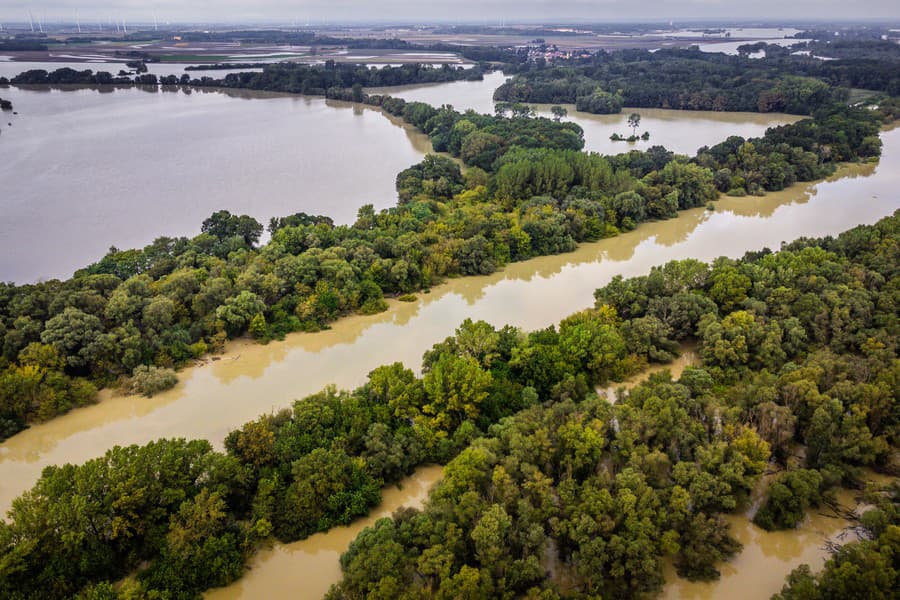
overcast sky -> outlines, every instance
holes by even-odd
[[[771,22],[783,19],[881,19],[900,20],[900,0],[511,0],[175,0],[1,0],[0,5],[0,22],[27,21],[29,10],[46,21],[62,20],[73,21],[77,10],[82,21],[118,19],[151,21],[155,12],[160,21],[229,22],[256,20],[309,22],[315,24],[324,21],[399,21],[410,23],[436,21],[462,21],[499,23],[501,19],[508,23],[529,21],[562,22],[569,20],[600,22],[717,19],[765,20]]]

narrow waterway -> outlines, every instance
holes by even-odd
[[[386,487],[382,492],[382,503],[367,517],[355,521],[349,526],[335,528],[291,544],[279,544],[260,552],[252,559],[248,570],[240,580],[229,586],[212,590],[204,596],[210,600],[229,600],[239,598],[273,599],[278,598],[317,599],[323,597],[330,587],[341,580],[340,557],[364,528],[372,526],[380,518],[388,517],[400,507],[421,508],[430,489],[442,477],[442,468],[438,466],[426,466],[418,469],[397,486]]]
[[[797,237],[836,234],[860,223],[872,223],[900,208],[900,128],[884,134],[884,155],[880,164],[847,166],[826,182],[796,186],[764,197],[721,198],[713,211],[698,209],[682,212],[677,219],[644,224],[621,236],[582,246],[575,252],[517,263],[489,276],[453,279],[410,303],[391,302],[389,310],[379,315],[344,318],[322,333],[289,335],[286,340],[262,346],[244,340],[230,344],[226,353],[201,366],[184,370],[176,387],[152,398],[115,396],[106,390],[99,404],[74,411],[20,433],[0,445],[0,508],[5,510],[15,497],[33,485],[45,465],[79,462],[98,456],[113,445],[141,444],[162,437],[206,438],[219,447],[228,432],[262,413],[278,409],[331,383],[347,389],[363,383],[368,372],[380,365],[398,360],[417,369],[423,352],[447,336],[466,318],[483,319],[496,325],[511,324],[529,330],[553,324],[569,314],[593,305],[593,292],[616,275],[633,276],[647,273],[652,266],[683,258],[712,259],[722,255],[738,257],[751,250],[776,247]]]
[[[628,391],[649,379],[651,375],[665,371],[669,372],[673,380],[679,379],[685,368],[698,365],[700,361],[695,344],[683,344],[679,350],[679,355],[668,364],[653,364],[636,375],[620,383],[611,383],[603,387],[596,388],[597,393],[613,403],[617,402],[620,396],[620,391]]]

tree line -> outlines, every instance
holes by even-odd
[[[142,249],[115,249],[68,280],[24,285],[0,284],[0,432],[4,438],[27,426],[93,400],[92,386],[123,385],[152,395],[172,380],[170,369],[222,348],[227,339],[247,334],[263,342],[292,332],[316,330],[349,313],[371,314],[386,309],[385,297],[425,290],[447,277],[490,273],[513,261],[574,250],[578,243],[613,236],[646,220],[675,217],[678,211],[704,205],[722,193],[739,194],[779,190],[796,181],[808,181],[831,173],[836,162],[873,158],[880,153],[878,113],[863,108],[837,107],[817,113],[817,118],[770,130],[760,139],[732,138],[687,160],[658,147],[611,157],[582,153],[583,135],[578,125],[539,118],[480,115],[387,97],[371,96],[365,99],[428,133],[436,150],[448,152],[470,165],[464,176],[455,161],[435,154],[397,175],[398,205],[377,213],[370,204],[361,208],[353,225],[335,226],[328,218],[297,215],[270,223],[271,242],[259,247],[263,225],[251,217],[219,211],[203,222],[200,235],[193,238],[160,238]]]
[[[399,363],[379,367],[353,392],[329,388],[230,432],[220,453],[204,441],[164,440],[113,450],[80,466],[47,467],[33,489],[14,501],[8,521],[0,524],[0,592],[7,598],[191,597],[240,577],[249,556],[269,537],[289,542],[352,520],[380,502],[380,489],[427,463],[447,463],[443,481],[432,491],[424,511],[404,509],[361,533],[341,560],[345,579],[329,593],[332,598],[510,597],[557,598],[596,595],[643,597],[660,591],[662,561],[670,558],[683,578],[715,579],[719,565],[740,550],[721,515],[743,509],[766,466],[778,465],[786,475],[771,484],[760,512],[772,516],[767,527],[793,527],[796,507],[811,506],[836,485],[854,485],[863,467],[897,473],[900,420],[896,400],[898,319],[894,304],[900,242],[900,212],[872,226],[858,227],[836,238],[796,241],[775,254],[765,249],[738,260],[675,261],[632,280],[617,278],[596,292],[597,305],[546,329],[530,332],[466,320],[454,334],[425,353],[420,377]],[[884,563],[897,549],[897,512],[890,496],[872,492],[879,511],[865,517],[879,540],[834,559],[851,567],[812,580],[800,570],[791,580],[826,591],[834,579],[851,591],[876,578],[895,590],[898,572]],[[611,401],[593,393],[594,386],[621,380],[653,363],[671,360],[686,341],[696,341],[702,364],[685,370],[677,382],[665,372]]]
[[[261,73],[252,72],[234,73],[221,78],[206,77],[192,78],[186,74],[179,76],[158,76],[141,72],[147,69],[142,61],[128,62],[127,66],[138,69],[139,74],[132,78],[121,72],[117,77],[105,71],[95,72],[89,69],[77,70],[66,67],[50,72],[43,69],[33,69],[20,73],[9,81],[14,85],[79,84],[86,85],[121,84],[156,85],[185,85],[232,88],[243,88],[336,97],[346,89],[373,87],[483,79],[482,69],[475,67],[467,69],[445,65],[438,67],[420,64],[408,64],[378,68],[362,65],[336,63],[330,60],[323,65],[307,65],[295,63],[278,63],[265,65]],[[221,65],[211,65],[221,69]]]

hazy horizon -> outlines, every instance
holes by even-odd
[[[866,0],[855,2],[832,0],[759,0],[753,3],[724,0],[649,0],[637,3],[632,0],[459,0],[422,3],[409,0],[385,0],[375,3],[358,0],[316,0],[300,3],[291,3],[280,0],[200,0],[186,3],[175,0],[100,2],[72,0],[49,0],[45,2],[14,2],[0,8],[0,23],[28,23],[29,12],[46,23],[71,23],[77,18],[83,23],[117,20],[151,23],[156,19],[161,23],[253,24],[268,23],[320,25],[324,22],[335,24],[423,24],[427,23],[508,24],[533,24],[645,22],[735,22],[778,23],[796,22],[819,23],[841,20],[857,22],[900,21],[900,3],[895,0]]]

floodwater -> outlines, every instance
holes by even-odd
[[[418,370],[422,353],[447,336],[466,318],[482,319],[498,326],[508,323],[529,330],[549,326],[576,311],[593,305],[593,292],[616,275],[637,276],[673,259],[694,258],[707,261],[722,255],[734,257],[800,237],[835,234],[861,223],[872,223],[900,208],[896,190],[900,184],[900,128],[883,134],[884,155],[880,164],[846,166],[829,181],[798,186],[762,197],[721,198],[714,211],[695,209],[682,212],[677,219],[641,224],[635,231],[580,247],[576,252],[517,263],[489,276],[453,279],[409,303],[391,301],[389,311],[373,316],[354,316],[337,321],[330,330],[312,334],[298,333],[264,346],[245,341],[232,342],[224,355],[201,366],[183,370],[178,386],[152,398],[115,396],[106,390],[99,404],[74,411],[20,433],[0,445],[0,511],[34,483],[44,466],[68,462],[79,463],[100,455],[113,445],[140,444],[163,437],[206,438],[221,448],[223,437],[231,430],[265,412],[279,409],[332,383],[346,389],[363,383],[368,372],[380,365],[398,360]]]
[[[729,55],[737,55],[740,46],[762,42],[773,45],[787,47],[811,41],[810,39],[782,38],[773,38],[771,39],[756,39],[749,41],[723,42],[705,43],[699,45],[699,49],[703,52],[712,53],[723,53]],[[751,54],[749,58],[761,58],[765,56],[765,51]]]
[[[733,135],[748,138],[762,136],[768,128],[795,122],[804,117],[779,113],[695,111],[641,108],[624,108],[620,114],[598,115],[575,111],[574,105],[565,105],[569,113],[564,119],[578,124],[584,129],[585,151],[609,155],[623,153],[632,150],[645,150],[652,146],[662,146],[679,154],[694,156],[700,147],[714,145]],[[650,140],[632,142],[622,141],[614,142],[609,138],[614,132],[626,138],[634,132],[627,122],[632,113],[640,114],[641,120],[636,132],[639,136],[645,132],[650,133]],[[535,105],[538,115],[551,117],[550,105]]]
[[[575,122],[584,129],[585,151],[611,155],[627,152],[633,149],[644,150],[652,146],[661,145],[680,154],[694,155],[701,146],[717,144],[733,134],[747,138],[762,136],[769,127],[795,122],[802,117],[777,113],[766,114],[739,112],[689,111],[640,108],[624,108],[620,114],[598,115],[576,111],[574,105],[562,105],[569,111],[564,120]],[[480,114],[494,114],[493,92],[508,79],[500,71],[486,74],[483,81],[443,83],[439,84],[368,89],[369,93],[385,94],[411,101],[425,102],[434,106],[449,104],[459,111],[473,110]],[[636,133],[650,132],[650,140],[632,143],[610,141],[610,135],[617,133],[626,137],[633,132],[626,122],[631,113],[641,114],[641,122]],[[533,105],[540,116],[551,117],[550,105]]]
[[[373,88],[367,88],[366,92],[370,94],[382,94],[404,99],[409,102],[423,102],[436,107],[448,104],[460,112],[472,110],[480,114],[494,114],[493,92],[509,78],[499,71],[484,74],[483,81],[465,81],[429,84],[425,85],[413,85]]]
[[[752,514],[765,492],[761,484],[755,492],[754,503],[746,513],[725,516],[733,535],[744,547],[731,561],[717,565],[722,575],[717,581],[693,582],[678,577],[671,562],[664,563],[664,575],[667,582],[661,596],[665,600],[714,600],[718,598],[765,599],[780,590],[788,573],[801,564],[809,564],[814,571],[820,570],[829,556],[827,543],[842,544],[856,541],[858,537],[846,517],[825,506],[809,511],[803,522],[794,530],[767,532],[752,524]],[[288,598],[309,599],[320,598],[342,578],[339,559],[360,532],[403,506],[421,508],[429,490],[442,476],[441,467],[430,466],[419,469],[402,483],[400,489],[392,487],[384,490],[382,503],[372,514],[346,527],[339,527],[292,544],[278,544],[252,557],[249,571],[233,585],[212,590],[204,596],[208,600],[231,600],[261,598]],[[694,347],[684,347],[680,357],[668,365],[656,365],[616,387],[630,390],[656,372],[668,369],[677,380],[686,366],[697,364],[698,358]],[[857,502],[854,492],[844,489],[837,491],[836,500],[844,511],[856,507],[857,514],[866,509]],[[545,560],[545,567],[565,574],[567,569],[556,560]],[[884,484],[890,479],[870,472],[871,479]],[[607,397],[614,398],[616,389],[606,390]]]
[[[301,211],[331,216],[337,223],[352,223],[360,206],[370,202],[380,209],[396,203],[395,179],[398,172],[421,160],[432,147],[427,137],[374,108],[313,98],[233,90],[184,90],[180,88],[102,88],[50,89],[43,87],[26,89],[15,87],[0,89],[1,97],[11,100],[18,115],[4,111],[0,125],[0,214],[0,280],[20,283],[65,276],[102,257],[112,244],[119,248],[143,247],[159,236],[197,235],[202,221],[219,208],[256,217],[260,221]]]
[[[679,380],[685,368],[699,365],[700,361],[697,351],[696,344],[682,344],[679,356],[667,364],[653,364],[636,375],[620,383],[611,383],[603,387],[596,388],[597,393],[614,403],[619,399],[619,390],[628,391],[648,380],[651,375],[665,371],[669,372],[673,380]]]
[[[432,151],[428,137],[375,108],[306,97],[237,90],[163,88],[79,87],[63,89],[40,87],[2,89],[19,114],[4,113],[0,129],[0,176],[5,191],[0,198],[0,281],[30,282],[57,277],[63,278],[102,257],[111,245],[122,249],[145,246],[158,236],[196,235],[204,219],[219,208],[256,217],[260,221],[301,211],[328,215],[340,223],[352,223],[360,206],[369,202],[382,209],[396,203],[395,175]],[[585,128],[586,150],[610,154],[661,145],[686,155],[732,135],[761,136],[767,127],[797,120],[787,115],[639,109],[642,130],[651,132],[650,142],[611,142],[608,137],[615,131],[626,135],[628,110],[618,115],[589,115],[570,110],[569,119]],[[482,81],[391,88],[385,91],[413,100],[491,112],[493,90],[504,81],[503,73],[491,73]]]
[[[388,517],[400,507],[421,509],[429,490],[442,477],[442,468],[438,466],[428,466],[417,469],[414,474],[402,481],[399,487],[391,486],[382,490],[382,502],[369,516],[355,521],[349,526],[336,528],[290,544],[276,544],[272,548],[261,551],[251,559],[249,570],[240,580],[229,586],[212,590],[204,596],[209,600],[230,600],[240,598],[322,598],[331,586],[341,580],[340,557],[347,549],[352,541],[366,528],[374,525],[378,519]]]
[[[724,39],[726,33],[735,38],[750,39],[774,39],[783,38],[796,35],[802,32],[802,30],[791,28],[787,28],[741,27],[737,28],[732,27],[730,28],[724,28],[719,32],[710,34],[698,29],[685,29],[674,31],[664,31],[647,34],[648,36],[672,38],[674,39],[683,38],[694,39],[692,38]]]
[[[664,570],[667,582],[660,597],[664,600],[714,600],[719,598],[766,599],[781,591],[790,572],[802,564],[808,564],[814,573],[821,570],[829,556],[828,545],[855,542],[859,538],[850,521],[827,506],[809,510],[804,520],[796,529],[768,532],[754,525],[750,513],[726,516],[733,537],[743,544],[743,549],[731,560],[718,566],[721,576],[717,581],[693,582],[677,577],[673,566],[669,563]],[[865,511],[866,507],[858,503],[855,492],[845,489],[839,489],[835,498],[842,511],[854,510],[858,514]],[[888,478],[872,473],[871,479],[884,484]]]

